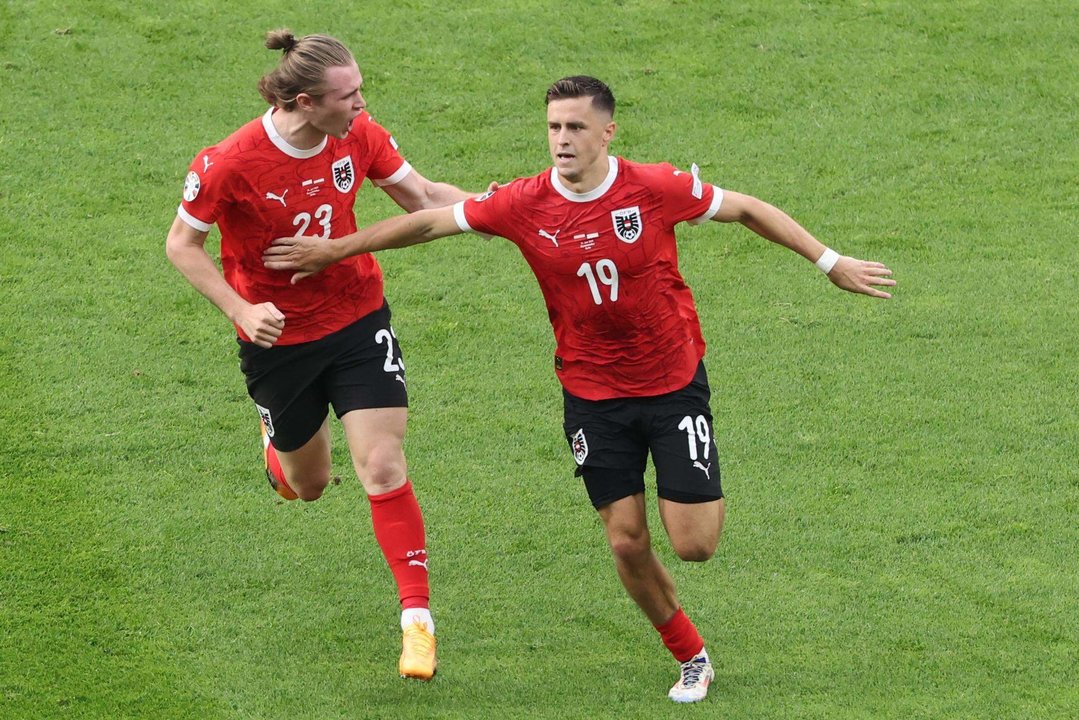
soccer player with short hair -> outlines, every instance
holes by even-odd
[[[702,637],[681,607],[671,576],[652,550],[642,478],[649,453],[655,466],[659,512],[673,549],[682,560],[700,562],[713,557],[726,514],[710,405],[710,389],[703,361],[705,348],[692,295],[679,272],[674,228],[678,223],[737,222],[815,263],[835,285],[849,291],[887,299],[890,295],[876,287],[896,284],[883,264],[837,255],[777,208],[751,196],[724,190],[701,180],[696,165],[687,173],[668,164],[641,164],[607,154],[615,132],[615,98],[604,82],[578,75],[559,80],[547,90],[547,125],[553,168],[452,206],[389,219],[336,240],[302,237],[278,238],[264,255],[266,268],[297,271],[292,279],[300,287],[339,260],[383,248],[402,247],[468,231],[505,237],[518,246],[540,284],[556,339],[554,369],[564,389],[564,432],[589,497],[602,519],[619,578],[681,666],[680,678],[667,694],[676,702],[702,701],[715,674]]]
[[[428,567],[423,516],[408,478],[402,445],[408,419],[405,368],[384,295],[381,269],[370,254],[348,259],[300,287],[289,284],[288,276],[262,267],[261,254],[274,238],[293,233],[335,238],[357,230],[352,206],[365,177],[407,211],[451,205],[472,196],[452,186],[426,180],[403,158],[394,139],[364,110],[363,79],[352,53],[339,41],[323,34],[296,38],[288,29],[268,32],[265,47],[283,52],[277,67],[262,78],[258,89],[271,108],[220,142],[199,152],[190,166],[176,218],[167,236],[167,256],[187,280],[232,321],[238,334],[240,365],[262,421],[266,473],[272,486],[285,499],[318,500],[331,479],[329,404],[342,422],[356,472],[369,498],[375,535],[395,579],[402,608],[403,649],[399,664],[400,675],[429,680],[436,670],[434,624],[429,609]],[[221,272],[203,247],[213,224],[221,230]]]

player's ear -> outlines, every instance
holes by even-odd
[[[617,128],[616,123],[612,121],[604,128],[603,139],[605,145],[610,143],[613,139],[615,135]]]
[[[298,109],[303,110],[309,110],[313,108],[315,104],[315,100],[314,97],[306,93],[300,93],[294,98]]]

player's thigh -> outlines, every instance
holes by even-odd
[[[649,442],[656,473],[661,518],[677,554],[685,560],[702,560],[712,556],[719,540],[725,511],[720,466],[710,405],[710,391],[703,362],[692,381],[683,389],[654,399],[650,404],[649,429]]]
[[[693,503],[682,503],[660,498],[658,502],[660,515],[673,549],[681,559],[689,561],[702,561],[711,558],[715,552],[719,542],[725,517],[725,500],[721,498],[705,502]]]
[[[279,453],[292,453],[304,449],[301,457],[313,459],[314,451],[305,448],[314,439],[313,448],[327,441],[314,438],[324,426],[328,412],[328,399],[322,386],[322,377],[331,359],[326,340],[316,340],[295,345],[261,348],[251,343],[240,342],[239,354],[241,370],[244,374],[249,395],[253,400],[272,444]],[[328,453],[323,464],[329,465]]]
[[[391,324],[388,304],[365,316],[347,328],[341,337],[342,347],[323,376],[323,387],[344,427],[354,467],[361,482],[368,494],[379,494],[399,488],[405,481],[406,466],[402,447],[406,426],[408,401],[404,365],[399,344]]]
[[[331,475],[331,439],[328,418],[324,418],[321,426],[307,442],[295,450],[289,451],[276,451],[287,482],[296,490],[304,488],[323,489],[328,485]]]
[[[701,503],[717,500],[723,497],[720,466],[710,405],[710,391],[702,362],[693,380],[685,388],[650,400],[647,422],[648,441],[657,477],[657,491],[660,498],[681,503]]]
[[[402,486],[407,476],[407,467],[403,449],[403,443],[407,421],[407,408],[401,407],[359,409],[346,412],[341,418],[355,470],[366,492],[373,495],[389,492]]]
[[[576,475],[583,478],[590,501],[597,510],[624,498],[644,492],[644,474],[648,450],[647,441],[638,429],[639,402],[631,400],[590,401],[578,398],[564,391],[564,431],[572,455],[577,466]]]
[[[404,363],[400,347],[390,321],[389,306],[384,304],[382,308],[363,317],[339,333],[335,340],[333,359],[322,376],[320,384],[339,418],[352,411],[382,408],[407,408],[408,402]]]

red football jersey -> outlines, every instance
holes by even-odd
[[[568,190],[560,181],[554,168],[531,178],[517,180],[491,194],[460,203],[454,208],[459,228],[507,238],[518,246],[539,281],[557,342],[555,370],[563,386],[575,396],[592,400],[659,395],[688,385],[705,350],[693,298],[678,269],[674,226],[681,221],[703,222],[714,217],[722,201],[722,190],[699,180],[696,167],[688,174],[668,164],[640,164],[611,156],[608,176],[598,188],[582,195]]]
[[[272,302],[286,316],[284,329],[276,344],[287,345],[319,339],[380,308],[384,301],[381,269],[372,255],[366,254],[343,260],[292,286],[291,271],[274,271],[263,267],[262,252],[275,238],[293,235],[345,236],[357,229],[353,209],[356,194],[365,177],[383,187],[401,181],[411,170],[389,133],[364,112],[355,119],[345,140],[328,136],[321,145],[306,151],[293,147],[278,134],[271,119],[273,107],[259,119],[252,120],[218,144],[202,150],[191,163],[178,215],[193,228],[207,232],[215,222],[221,233],[221,262],[225,279],[248,303]],[[238,326],[240,338],[249,340]]]

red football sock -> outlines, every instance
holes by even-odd
[[[429,593],[424,523],[421,511],[410,483],[407,479],[403,486],[387,493],[368,497],[371,505],[372,519],[375,535],[397,584],[400,598],[403,609],[428,607]]]
[[[655,626],[662,638],[663,642],[678,662],[683,663],[692,659],[704,648],[704,641],[691,621],[681,608],[680,608],[671,619],[661,625]]]

